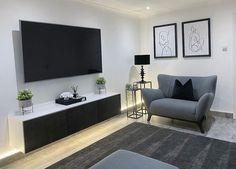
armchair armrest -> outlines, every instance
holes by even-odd
[[[142,89],[142,93],[145,105],[147,109],[148,109],[152,101],[159,99],[164,98],[164,96],[163,92],[159,89],[149,89],[145,88],[147,89]]]
[[[212,93],[205,93],[205,94],[201,96],[198,102],[196,110],[196,118],[199,122],[203,117],[210,109],[214,99],[214,94]]]

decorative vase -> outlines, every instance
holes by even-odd
[[[106,89],[105,84],[97,84],[98,94],[102,94],[106,93]]]
[[[33,106],[32,99],[28,99],[30,100],[19,100],[19,106],[20,110],[23,115],[27,112],[33,112]]]
[[[78,93],[73,93],[73,98],[78,98]]]

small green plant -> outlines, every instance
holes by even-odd
[[[104,77],[99,77],[98,79],[97,77],[96,84],[99,85],[105,85],[106,81]]]
[[[26,100],[30,100],[33,96],[32,92],[30,91],[32,90],[26,89],[24,90],[22,90],[18,91],[17,100],[22,101]]]
[[[138,89],[138,87],[135,83],[134,85],[127,83],[125,87],[126,87],[126,90],[133,90]]]
[[[126,84],[126,90],[132,90],[133,88],[131,84]]]

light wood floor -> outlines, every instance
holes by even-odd
[[[133,120],[129,120],[123,115],[121,115],[113,118],[104,122],[98,124],[81,131],[73,135],[56,142],[47,146],[43,147],[43,148],[28,154],[23,158],[4,167],[4,168],[9,169],[37,169],[44,168],[70,155],[97,141],[118,130],[133,122]]]
[[[39,169],[44,168],[78,151],[99,140],[120,129],[136,121],[146,123],[147,116],[145,116],[137,120],[134,120],[126,117],[126,114],[120,115],[98,124],[90,127],[77,133],[73,135],[58,141],[26,155],[22,158],[2,168],[5,169]],[[169,128],[190,133],[200,135],[202,135],[198,130],[197,126],[195,124],[168,119],[154,116],[151,121],[151,125],[156,125],[162,127]],[[209,134],[205,134],[206,137]],[[214,129],[214,125],[212,128]]]

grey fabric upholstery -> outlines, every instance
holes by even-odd
[[[208,111],[209,111],[214,99],[216,87],[217,80],[217,76],[200,77],[188,76],[175,76],[159,74],[158,79],[159,89],[144,89],[142,91],[145,104],[148,110],[148,115],[158,115],[173,118],[192,121],[196,122],[200,122]],[[174,89],[174,85],[176,78],[182,83],[184,83],[190,79],[192,79],[193,86],[193,90],[194,98],[198,101],[191,101],[175,99],[171,98]]]
[[[214,99],[214,93],[206,93],[202,96],[200,97],[202,98],[200,98],[196,107],[196,116],[195,116],[197,120],[197,121],[201,120],[201,117],[205,115],[210,109]]]
[[[167,98],[168,98],[172,97],[175,81],[177,79],[183,84],[189,80],[190,79],[192,79],[193,86],[193,90],[194,98],[197,100],[199,100],[202,95],[208,92],[214,94],[215,92],[216,86],[217,76],[200,77],[192,76],[174,76],[161,74],[159,75],[158,76],[158,80],[159,88]]]
[[[145,89],[145,92],[143,92],[143,97],[147,107],[149,107],[152,101],[155,100],[164,98],[164,96],[163,92],[159,89]]]
[[[171,165],[152,158],[148,157],[132,152],[125,150],[118,150],[105,158],[90,168],[91,169],[179,169],[176,167]]]
[[[163,99],[161,99],[155,100],[151,103],[149,111],[150,114],[156,114],[161,116],[170,117],[178,119],[183,119],[191,121],[195,121],[195,117],[196,113],[197,102],[193,101],[181,100],[177,99],[165,98]]]

